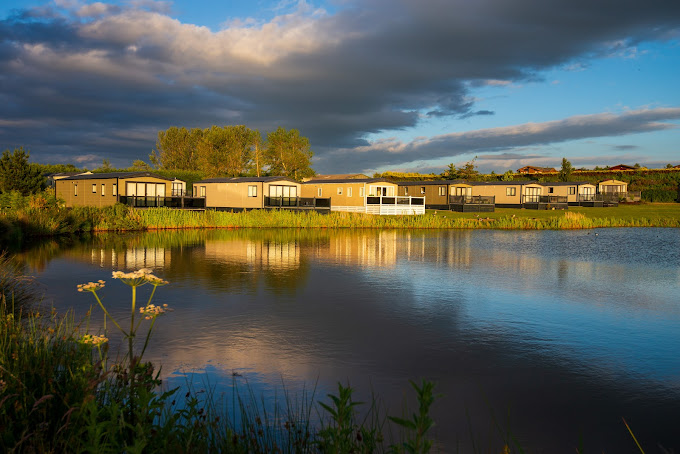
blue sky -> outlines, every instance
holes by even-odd
[[[69,163],[95,168],[106,158],[116,166],[128,166],[134,159],[146,159],[155,145],[156,133],[171,126],[204,127],[242,123],[266,133],[280,126],[297,129],[311,140],[315,169],[321,173],[373,172],[386,170],[440,172],[451,162],[461,164],[475,157],[480,170],[501,172],[527,165],[558,166],[565,156],[577,167],[638,163],[651,167],[680,164],[680,1],[468,0],[339,0],[332,2],[253,1],[201,2],[176,1],[90,2],[75,0],[32,2],[9,0],[0,5],[0,143],[3,149],[24,146],[36,162]]]

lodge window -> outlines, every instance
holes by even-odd
[[[426,189],[425,187],[421,187],[421,194],[425,194],[426,190]]]
[[[206,186],[200,186],[199,189],[200,194],[198,195],[201,197],[206,197]]]
[[[78,186],[76,183],[74,186],[74,196],[77,196],[78,194]]]
[[[514,187],[510,187],[506,188],[506,196],[516,196],[516,188]]]
[[[548,189],[548,193],[554,193],[554,189],[553,187],[549,187]]]
[[[337,190],[337,195],[342,195],[343,193],[342,187],[338,187]]]
[[[248,197],[257,197],[257,186],[255,185],[249,185],[248,188]]]
[[[360,193],[359,195],[360,197],[364,197],[364,189],[362,186],[360,189]]]
[[[117,196],[117,184],[113,184],[112,187],[112,194],[113,196]]]
[[[96,193],[96,189],[97,185],[96,184],[92,184],[92,193]]]
[[[353,188],[349,187],[347,192],[347,196],[350,197],[352,197],[352,189]]]
[[[571,195],[575,195],[576,193],[576,188],[574,187],[569,187],[569,191],[568,194]]]
[[[322,189],[323,188],[319,187],[317,192],[318,196],[318,197],[322,197]]]
[[[404,187],[404,195],[408,196],[409,195],[408,191],[408,187]]]
[[[104,196],[105,196],[105,184],[102,184],[101,187],[101,195]]]
[[[439,196],[445,196],[446,194],[446,190],[445,186],[440,186],[439,189]]]

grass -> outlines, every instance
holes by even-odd
[[[374,402],[368,412],[369,417],[360,418],[356,409],[362,404],[352,400],[353,389],[339,385],[337,395],[329,394],[327,403],[303,396],[301,400],[286,395],[284,403],[275,402],[274,410],[250,390],[232,396],[235,403],[230,409],[220,405],[211,390],[205,394],[190,387],[182,399],[177,389],[164,390],[155,366],[142,360],[157,318],[168,309],[150,304],[157,288],[168,283],[144,270],[129,273],[114,272],[112,277],[131,287],[132,301],[129,322],[112,318],[99,294],[105,286],[104,280],[79,285],[77,290],[92,293],[98,306],[112,324],[128,341],[127,352],[114,360],[109,357],[107,331],[102,334],[88,334],[89,318],[77,323],[70,313],[60,317],[54,310],[42,315],[36,311],[11,310],[4,297],[0,302],[0,446],[8,453],[79,452],[114,453],[220,452],[227,453],[336,453],[358,452],[428,453],[432,444],[428,431],[434,423],[429,416],[429,408],[435,399],[433,383],[424,380],[420,387],[413,384],[420,410],[414,422],[405,419],[393,418],[402,444],[390,444],[383,434],[387,420]],[[145,306],[141,304],[137,289],[149,283],[153,288]],[[145,319],[148,323],[145,336],[139,331]],[[21,277],[15,274],[16,286],[22,285]]]
[[[165,208],[136,209],[119,204],[102,208],[87,207],[63,208],[47,193],[24,197],[12,193],[0,195],[0,244],[14,249],[35,237],[56,237],[62,235],[96,232],[114,232],[177,229],[267,228],[328,229],[518,229],[578,229],[612,227],[680,227],[680,203],[649,203],[608,208],[571,207],[568,211],[554,210],[498,209],[491,213],[460,213],[438,210],[428,210],[424,216],[380,216],[354,213],[334,212],[326,214],[280,210],[256,210],[240,213],[217,211],[194,211]]]

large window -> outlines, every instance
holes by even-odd
[[[257,185],[249,185],[248,188],[248,197],[257,197]]]
[[[273,185],[269,185],[269,197],[297,197],[297,187],[295,186]]]
[[[514,187],[507,187],[506,190],[506,196],[516,196],[516,188]]]
[[[146,197],[144,196],[153,197],[165,197],[165,183],[154,183],[132,182],[126,182],[126,195],[129,196]],[[114,196],[117,190],[114,186]]]

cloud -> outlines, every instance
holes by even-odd
[[[280,13],[269,21],[246,19],[228,22],[218,31],[172,18],[169,3],[144,0],[120,5],[106,2],[89,3],[61,0],[46,6],[24,10],[0,21],[0,118],[14,122],[37,121],[42,128],[2,128],[5,143],[29,146],[35,157],[48,162],[51,155],[85,155],[96,145],[98,153],[122,164],[147,155],[156,140],[154,132],[173,126],[201,127],[238,123],[269,132],[277,127],[296,128],[311,140],[320,165],[340,165],[323,171],[345,171],[334,156],[355,150],[351,163],[363,159],[367,167],[381,161],[361,150],[377,146],[366,141],[368,135],[412,128],[428,116],[461,119],[493,112],[477,108],[470,88],[485,85],[504,87],[539,78],[541,71],[590,58],[633,54],[640,42],[678,37],[680,3],[663,0],[578,2],[563,0],[480,0],[454,6],[446,0],[347,0],[336,4],[333,15],[299,1],[291,12],[289,2],[282,2]],[[125,130],[150,131],[149,137],[121,141],[115,138]],[[418,149],[432,153],[450,139],[431,138]]]
[[[327,167],[339,166],[341,162],[350,163],[353,155],[363,168],[351,168],[350,171],[372,169],[388,164],[397,165],[417,161],[430,160],[484,152],[506,153],[510,150],[520,147],[547,145],[590,138],[619,136],[678,128],[676,125],[667,121],[680,119],[680,108],[656,108],[627,111],[620,114],[606,113],[576,116],[561,120],[538,123],[534,123],[440,135],[429,138],[420,138],[407,143],[393,139],[383,139],[351,151],[343,150],[328,154],[319,160],[329,160],[322,164]]]

